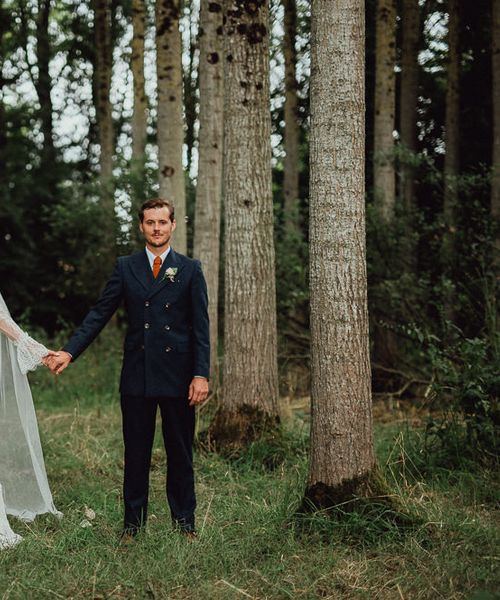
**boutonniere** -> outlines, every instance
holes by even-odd
[[[177,273],[178,269],[177,267],[168,267],[165,272],[162,281],[163,281],[167,279],[171,282],[175,282],[175,277]]]

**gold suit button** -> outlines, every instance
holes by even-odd
[[[165,330],[169,331],[170,330],[170,326],[169,325],[165,325]]]
[[[145,307],[149,307],[150,303],[149,301],[145,301]]]
[[[166,310],[167,309],[170,307],[170,303],[167,303],[165,306]]]
[[[166,347],[165,351],[168,352],[169,352],[173,349],[170,347]]]
[[[149,329],[150,326],[149,323],[145,323],[144,327],[145,329]]]

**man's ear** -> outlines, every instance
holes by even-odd
[[[172,233],[175,230],[176,226],[176,222],[175,218],[172,222]]]
[[[139,223],[139,229],[142,234],[143,232],[143,224],[141,220]]]

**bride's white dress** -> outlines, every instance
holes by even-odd
[[[26,521],[32,521],[36,515],[49,512],[60,516],[54,505],[46,474],[32,397],[26,373],[39,365],[48,350],[20,329],[12,318],[0,293],[0,549],[9,547],[18,543],[22,539],[11,528],[7,519],[7,513]]]

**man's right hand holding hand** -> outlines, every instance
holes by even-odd
[[[58,375],[63,372],[72,360],[72,356],[67,352],[61,350],[57,354],[57,356],[52,356],[48,358],[47,365],[54,374]]]

